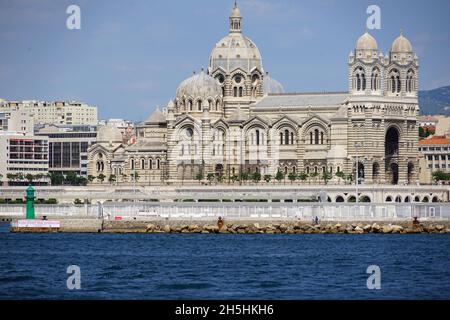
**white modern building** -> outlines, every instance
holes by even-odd
[[[32,100],[30,101],[0,101],[0,110],[11,109],[26,111],[33,117],[35,124],[49,124],[72,125],[96,125],[98,121],[97,112],[97,107],[89,105],[85,103],[72,101],[58,101],[54,102],[36,101]]]
[[[49,137],[49,172],[65,174],[72,172],[76,173],[78,175],[87,176],[87,165],[88,157],[87,150],[91,145],[96,143],[97,137],[97,127],[89,125],[46,125],[36,130],[36,135]]]
[[[34,130],[34,122],[32,118],[27,111],[19,110],[8,110],[0,110],[0,133],[5,132],[11,132],[11,131],[28,134],[33,134]]]
[[[37,183],[46,183],[48,171],[48,138],[15,132],[2,132],[0,135],[0,178],[1,184],[10,183],[8,184],[22,185],[28,183],[27,175],[31,174]]]

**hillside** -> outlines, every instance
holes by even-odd
[[[446,86],[435,89],[426,91],[419,91],[419,104],[421,111],[421,115],[436,115],[438,114],[450,116],[450,86]]]

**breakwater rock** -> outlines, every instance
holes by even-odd
[[[389,223],[383,222],[378,223],[358,222],[345,223],[341,222],[327,222],[319,224],[310,224],[302,222],[259,223],[225,222],[221,229],[213,223],[206,223],[160,222],[150,223],[131,221],[112,221],[104,223],[102,232],[111,233],[186,233],[209,234],[366,234],[370,233],[389,234],[405,234],[426,233],[441,234],[450,233],[450,222],[446,221],[435,223],[428,222],[417,224],[410,222]]]

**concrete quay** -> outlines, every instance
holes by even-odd
[[[99,219],[62,219],[60,230],[24,230],[11,228],[11,232],[39,232],[82,233],[112,233],[125,234],[129,233],[152,234],[158,233],[175,234],[187,233],[206,234],[366,234],[370,233],[389,234],[412,234],[419,233],[450,234],[450,221],[425,221],[415,224],[411,221],[398,221],[391,223],[384,221],[344,221],[327,221],[316,224],[303,221],[287,220],[269,220],[256,222],[252,220],[226,220],[220,228],[216,219],[189,220],[173,220],[159,219],[145,220],[111,221]]]

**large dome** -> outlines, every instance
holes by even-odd
[[[285,92],[283,87],[280,82],[270,77],[268,73],[264,76],[263,83],[263,94],[280,94]]]
[[[110,124],[107,124],[107,125],[99,127],[97,133],[97,142],[100,143],[122,143],[123,139],[121,131],[116,127]]]
[[[207,98],[209,97],[216,98],[222,95],[222,90],[220,86],[216,80],[212,77],[208,75],[203,71],[200,74],[196,74],[185,80],[180,84],[175,95],[180,99],[184,97],[201,98]]]
[[[411,44],[410,41],[401,34],[393,43],[391,48],[391,52],[400,53],[409,53],[413,52],[413,49]]]
[[[356,49],[359,50],[378,50],[377,42],[376,42],[375,38],[366,31],[358,40],[356,45]]]
[[[221,67],[225,72],[229,73],[238,68],[240,68],[249,74],[255,67],[262,71],[262,60],[261,55],[256,45],[248,38],[241,33],[231,33],[217,43],[210,56],[210,71],[213,71]]]
[[[213,49],[210,58],[209,71],[211,73],[221,67],[227,74],[239,68],[249,74],[254,68],[258,68],[262,73],[262,60],[260,52],[254,42],[241,33],[241,21],[242,19],[239,8],[235,5],[230,14],[230,33],[218,42]]]

